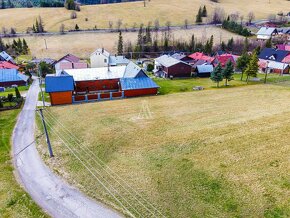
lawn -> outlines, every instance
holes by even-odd
[[[130,186],[157,207],[168,217],[290,217],[289,141],[290,135],[290,88],[286,86],[260,84],[223,89],[212,89],[196,92],[187,92],[156,96],[48,108],[45,112],[55,155],[55,159],[48,159],[46,141],[39,141],[38,148],[47,164],[57,173],[91,197],[98,199],[124,212],[121,207],[98,182],[96,178],[109,182],[109,190],[121,193],[119,199],[137,217],[150,217],[139,203],[118,183],[104,172],[110,168]],[[91,173],[99,173],[97,177],[93,177],[64,145],[69,147],[90,166]],[[67,128],[79,141],[75,141],[64,131],[63,127]],[[89,148],[92,153],[84,151]],[[103,162],[97,165],[99,159]]]
[[[265,19],[271,14],[276,14],[281,11],[288,13],[289,3],[285,0],[274,0],[270,1],[266,0],[220,0],[219,3],[214,3],[209,0],[154,0],[147,3],[146,7],[143,6],[143,2],[134,2],[119,4],[109,4],[89,6],[82,6],[80,12],[77,12],[77,19],[70,19],[71,11],[61,8],[38,8],[10,9],[2,10],[0,16],[0,27],[5,27],[9,29],[13,27],[20,32],[26,32],[27,27],[31,27],[39,15],[41,15],[45,25],[45,29],[49,31],[54,31],[58,32],[61,24],[64,24],[66,29],[73,29],[77,23],[80,28],[92,29],[96,26],[99,28],[108,28],[109,21],[113,22],[113,27],[115,27],[119,19],[125,27],[132,27],[135,22],[138,27],[141,23],[146,24],[150,21],[154,22],[155,18],[159,20],[160,24],[164,26],[168,20],[173,25],[183,25],[186,18],[190,23],[194,23],[197,12],[200,6],[206,5],[210,16],[215,7],[223,8],[227,14],[237,12],[244,16],[244,20],[247,20],[247,15],[250,11],[254,12],[256,19]]]
[[[5,92],[0,92],[0,96],[7,96],[9,94],[13,94],[15,97],[15,88],[7,88],[6,87]],[[18,89],[20,92],[21,93],[27,91],[29,88],[29,86],[19,86]]]
[[[159,93],[160,95],[167,94],[181,92],[185,92],[194,91],[193,88],[197,86],[201,86],[205,89],[213,89],[217,88],[217,85],[209,78],[198,78],[174,79],[172,80],[160,78],[154,78],[154,81],[160,86]],[[260,84],[264,82],[265,74],[258,74],[257,77],[261,80],[259,81],[251,81],[247,84],[245,80],[246,76],[245,75],[242,82],[241,79],[241,74],[236,73],[233,77],[235,79],[229,82],[229,86],[224,86],[224,81],[220,83],[220,88],[230,88],[248,85]],[[288,82],[286,81],[290,81],[290,76],[286,75],[282,77],[277,74],[268,74],[268,80],[267,78],[268,83],[283,84],[283,81]]]
[[[29,217],[33,218],[38,217],[48,217],[41,210],[33,201],[29,196],[18,184],[14,176],[13,172],[13,168],[11,158],[11,137],[13,129],[17,119],[17,116],[20,110],[11,110],[9,111],[0,112],[0,169],[1,167],[0,174],[0,217]]]

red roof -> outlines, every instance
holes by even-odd
[[[66,55],[60,59],[55,63],[57,63],[63,60],[67,60],[67,61],[72,63],[75,62],[79,62],[80,60],[80,58],[76,57],[77,56],[70,54],[68,54]]]
[[[18,66],[11,63],[7,61],[0,61],[0,69],[17,69],[18,71],[19,67]]]
[[[286,56],[282,61],[284,63],[290,63],[290,54]]]
[[[195,60],[203,60],[211,63],[214,59],[215,58],[206,55],[200,52],[196,52],[188,56],[189,57]]]
[[[219,63],[220,63],[223,68],[229,60],[234,64],[235,64],[235,61],[233,55],[229,54],[226,54],[218,56],[217,55],[216,59],[218,62]]]

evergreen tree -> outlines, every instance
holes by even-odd
[[[120,30],[119,34],[118,45],[118,55],[122,55],[123,53],[123,40],[122,33]]]
[[[146,43],[150,45],[152,44],[151,30],[149,26],[146,28]]]
[[[220,66],[220,62],[216,68],[215,68],[211,74],[210,78],[213,82],[217,83],[217,87],[219,87],[219,83],[223,80],[223,71],[221,65]]]
[[[194,33],[191,38],[190,45],[189,46],[189,50],[190,52],[194,52],[196,48],[195,42],[195,38]]]
[[[205,5],[204,5],[202,13],[202,17],[207,17],[207,10]]]
[[[0,51],[5,51],[6,49],[6,47],[1,37],[0,38]]]
[[[6,8],[5,3],[5,1],[3,0],[1,0],[1,9],[5,9]]]
[[[227,48],[230,52],[231,51],[233,50],[233,46],[234,42],[233,38],[232,38],[228,40]]]
[[[249,48],[249,42],[247,37],[246,36],[244,43],[243,49],[243,53],[244,53],[248,52]]]
[[[240,70],[241,70],[242,74],[241,75],[241,82],[243,79],[244,72],[249,62],[250,58],[247,52],[246,52],[242,54],[237,60],[236,68]]]
[[[34,23],[32,29],[35,34],[37,31],[35,26]]]
[[[41,16],[39,16],[38,19],[38,29],[39,33],[41,33],[46,32],[44,30],[44,26]]]
[[[246,80],[248,84],[249,78],[250,77],[256,77],[259,69],[258,61],[259,61],[258,57],[256,53],[253,53],[250,58],[250,60],[245,70],[245,74],[247,75],[247,79]]]
[[[209,43],[209,49],[210,55],[212,53],[213,49],[214,39],[213,35],[211,35]]]
[[[4,106],[2,100],[2,98],[0,98],[0,108],[3,108]]]
[[[225,41],[222,41],[221,46],[221,50],[224,51],[226,50],[226,46],[224,42]]]
[[[266,42],[265,47],[268,48],[272,48],[272,40],[270,37]]]
[[[23,39],[22,45],[23,43],[23,48],[22,51],[23,49],[23,54],[28,54],[29,50],[28,46],[25,39]]]
[[[202,10],[200,6],[197,16],[196,14],[196,23],[202,23]]]
[[[143,34],[143,25],[141,24],[138,32],[137,47],[137,48],[141,53],[143,50],[143,39],[144,41]]]
[[[76,23],[75,28],[75,30],[78,31],[80,29],[78,25]]]
[[[21,98],[21,95],[17,87],[15,87],[15,92],[16,98],[19,98],[17,99]]]
[[[36,29],[35,33],[39,33],[40,32],[39,28],[39,24],[37,19],[36,18],[35,27],[35,31]]]
[[[234,67],[232,61],[229,60],[226,65],[224,69],[223,70],[223,77],[225,80],[225,86],[229,85],[228,84],[228,81],[230,81],[234,79],[233,77],[234,71]]]
[[[23,49],[22,42],[20,38],[18,38],[17,43],[17,52],[18,54],[22,54],[23,53]]]

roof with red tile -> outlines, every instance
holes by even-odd
[[[203,60],[208,62],[212,62],[214,59],[215,58],[206,55],[200,52],[196,52],[188,56],[189,57],[195,60]]]
[[[234,64],[235,64],[235,61],[233,55],[229,54],[223,54],[225,55],[217,56],[216,59],[221,65],[222,66],[224,67],[229,60]]]
[[[18,71],[19,67],[18,66],[11,63],[7,61],[0,61],[0,69],[17,69]]]

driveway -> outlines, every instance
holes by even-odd
[[[60,217],[69,218],[78,217],[91,218],[104,217],[109,218],[122,217],[120,214],[93,200],[80,193],[77,189],[69,185],[51,171],[43,162],[33,142],[35,137],[34,135],[35,127],[35,112],[39,90],[40,90],[38,80],[34,80],[26,96],[26,99],[24,107],[19,116],[13,134],[13,148],[14,164],[17,178],[37,204],[46,212],[53,217]],[[30,144],[31,145],[17,156],[14,155]]]

